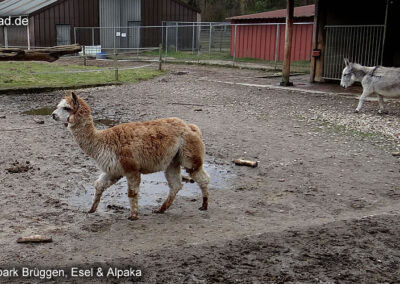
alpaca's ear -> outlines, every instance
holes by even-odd
[[[78,99],[76,92],[73,91],[71,92],[74,105],[77,107],[79,106]]]
[[[348,59],[346,58],[344,58],[344,62],[346,66],[349,66],[350,63]]]

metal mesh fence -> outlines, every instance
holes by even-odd
[[[256,67],[275,70],[280,70],[282,65],[284,41],[284,24],[277,23],[269,24],[244,24],[183,22],[163,22],[163,26],[141,26],[134,23],[129,27],[77,27],[74,31],[74,42],[86,46],[86,55],[100,56],[104,58],[111,58],[113,54],[117,53],[120,59],[153,60],[158,60],[158,46],[162,45],[163,61],[175,62],[206,63],[216,65],[236,65]],[[310,67],[312,30],[313,23],[295,23],[291,70],[295,72],[308,72]]]

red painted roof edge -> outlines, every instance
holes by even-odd
[[[235,20],[256,19],[261,19],[282,18],[286,18],[286,9],[279,9],[281,10],[277,10],[252,14],[237,16],[227,18],[227,20]],[[294,9],[294,17],[313,17],[315,13],[315,5],[313,4],[311,5],[302,6],[296,7]]]

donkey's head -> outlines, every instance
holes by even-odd
[[[345,66],[344,70],[343,68],[342,76],[340,84],[342,87],[346,88],[350,86],[356,81],[355,73],[352,62],[351,64],[347,58],[344,58]]]
[[[361,65],[357,63],[353,63],[349,62],[349,60],[345,58],[344,60],[345,64],[345,68],[343,69],[341,81],[340,85],[345,88],[349,87],[350,86],[355,82],[361,82],[366,74],[367,72],[364,66]]]
[[[90,116],[90,109],[88,105],[73,91],[67,91],[66,96],[58,103],[56,110],[52,114],[53,119],[57,121],[62,121],[67,126],[72,126],[78,122],[81,116],[88,113]]]

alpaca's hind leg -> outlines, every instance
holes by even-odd
[[[183,186],[182,184],[180,163],[177,162],[177,161],[173,161],[168,167],[165,172],[165,176],[168,182],[169,189],[169,194],[167,198],[162,205],[157,211],[154,212],[158,213],[163,213],[170,207],[174,200],[176,196],[176,195]]]
[[[139,190],[141,179],[140,173],[139,172],[136,172],[132,173],[127,176],[128,186],[128,196],[130,204],[130,217],[127,219],[133,220],[137,220],[138,218],[138,211],[139,207],[138,204]]]
[[[88,213],[92,213],[96,211],[97,208],[101,198],[103,192],[109,187],[117,182],[121,177],[117,177],[111,176],[103,172],[95,182],[94,184],[95,188],[95,195],[94,195],[92,204],[91,208],[88,212]]]
[[[201,210],[207,210],[208,208],[208,196],[209,198],[208,191],[208,185],[210,181],[210,178],[206,171],[202,167],[197,170],[189,173],[191,178],[198,184],[202,191],[203,201],[202,206],[198,209]]]

